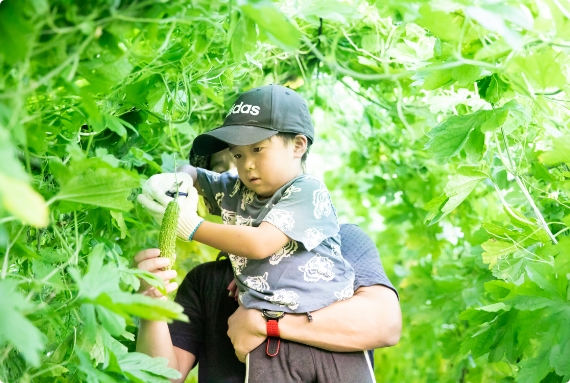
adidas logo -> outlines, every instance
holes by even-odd
[[[243,105],[243,101],[238,104],[234,104],[234,105],[229,111],[226,117],[230,115],[231,114],[243,113],[245,114],[258,115],[260,111],[260,107],[248,104]]]

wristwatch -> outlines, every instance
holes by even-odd
[[[267,341],[266,352],[268,356],[275,356],[278,354],[280,345],[280,334],[278,324],[279,320],[285,316],[285,312],[280,311],[266,310],[261,310],[262,315],[266,320]]]

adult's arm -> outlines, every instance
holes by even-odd
[[[286,314],[279,322],[281,338],[333,351],[343,352],[367,350],[395,345],[399,341],[401,332],[401,312],[396,292],[382,284],[357,288],[353,297],[347,300],[338,302],[312,313],[313,321],[309,322],[306,314]],[[266,339],[266,322],[261,316],[258,310],[245,308],[241,305],[236,312],[228,320],[229,327],[228,334],[231,339],[239,359],[243,362],[247,354]]]
[[[168,359],[168,366],[175,369],[181,373],[181,379],[170,379],[175,383],[183,383],[195,362],[196,358],[194,354],[180,348],[173,346],[168,326],[166,322],[141,320],[139,328],[136,347],[136,351],[146,354],[152,357],[162,357]]]
[[[197,189],[199,194],[202,195],[202,190],[200,187],[198,179],[197,172],[196,168],[192,165],[184,164],[185,165],[178,166],[176,170],[178,172],[184,172],[188,174],[193,178],[194,184],[193,186]]]
[[[172,379],[171,381],[177,383],[182,383],[185,379],[194,364],[196,358],[194,354],[180,348],[173,346],[169,328],[166,322],[162,321],[157,321],[141,320],[137,338],[136,351],[146,354],[152,357],[161,357],[165,358],[169,361],[168,366],[177,370],[181,373],[181,379]],[[172,270],[161,270],[171,262],[166,258],[159,258],[159,249],[148,249],[140,252],[135,256],[135,263],[137,268],[154,273],[164,279],[167,292],[173,291],[179,286],[174,282],[169,282],[171,279],[176,277],[176,271]],[[141,281],[141,286],[140,293],[159,299],[167,299],[160,292]]]

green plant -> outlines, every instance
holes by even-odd
[[[141,277],[159,287],[158,280],[129,267],[133,255],[142,248],[156,246],[158,231],[154,223],[133,201],[141,182],[154,173],[174,170],[174,163],[186,157],[195,135],[218,126],[238,93],[259,84],[275,82],[295,87],[307,99],[319,133],[307,167],[325,178],[342,221],[358,223],[375,238],[384,264],[400,291],[405,330],[399,346],[375,352],[378,381],[443,382],[566,382],[570,377],[569,233],[570,221],[570,118],[568,97],[570,9],[557,0],[485,1],[316,1],[312,2],[230,1],[27,1],[5,0],[0,5],[0,302],[0,380],[9,382],[164,381],[175,374],[163,363],[133,352],[136,317],[181,318],[178,306],[135,295]],[[215,251],[190,243],[177,242],[178,266],[183,271],[214,257]]]

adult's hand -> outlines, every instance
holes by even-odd
[[[236,311],[232,314],[228,320],[228,334],[234,347],[236,355],[240,361],[245,363],[245,359],[247,354],[256,348],[266,340],[266,321],[262,316],[260,311],[255,309],[248,309],[240,305]]]
[[[165,288],[168,294],[178,288],[178,284],[174,282],[169,281],[177,276],[177,272],[174,270],[164,270],[164,268],[170,264],[170,259],[159,257],[160,250],[156,248],[143,250],[136,254],[134,258],[134,267],[153,273],[164,280]],[[138,293],[160,299],[166,299],[168,298],[155,288],[149,285],[142,279]]]

